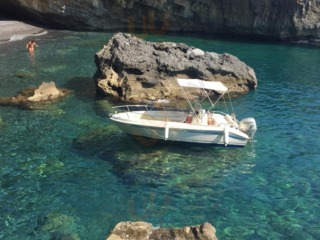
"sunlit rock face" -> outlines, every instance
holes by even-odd
[[[26,16],[30,19],[38,21],[50,26],[78,30],[102,30],[125,29],[131,32],[138,31],[146,33],[165,33],[169,31],[181,31],[236,34],[248,36],[256,36],[288,40],[309,39],[320,39],[320,0],[236,0],[136,0],[52,0],[48,1],[40,0],[11,0],[0,2],[0,12],[7,12],[18,17]]]

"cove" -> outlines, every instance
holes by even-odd
[[[254,116],[259,127],[254,141],[242,149],[234,149],[153,142],[128,137],[108,120],[108,114],[114,103],[97,95],[92,77],[95,71],[94,54],[106,44],[112,33],[49,31],[49,33],[36,39],[38,46],[34,58],[30,58],[25,49],[27,39],[0,45],[0,97],[14,96],[20,90],[30,86],[37,86],[44,81],[54,81],[57,86],[73,90],[73,94],[47,109],[32,111],[0,106],[0,225],[0,239],[49,239],[69,234],[85,239],[104,239],[115,224],[121,221],[147,221],[155,226],[170,227],[199,224],[207,221],[216,226],[218,239],[320,239],[320,231],[318,226],[320,213],[320,142],[319,136],[320,106],[319,94],[320,58],[320,49],[312,46],[219,38],[204,36],[143,35],[144,39],[151,41],[165,41],[182,42],[207,51],[233,54],[254,68],[258,79],[257,89],[233,101],[235,110],[240,117]]]

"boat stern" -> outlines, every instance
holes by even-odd
[[[257,130],[257,126],[256,122],[254,118],[250,117],[251,118],[246,118],[241,120],[239,123],[239,128],[248,135],[250,139],[253,139],[255,134]]]

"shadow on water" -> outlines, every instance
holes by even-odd
[[[105,119],[109,118],[109,113],[111,113],[112,107],[114,105],[120,104],[123,102],[119,102],[98,92],[96,86],[92,77],[78,76],[79,77],[74,77],[68,80],[68,82],[62,86],[73,91],[74,96],[78,99],[83,102],[92,103],[94,111],[96,115]]]
[[[95,98],[96,93],[96,89],[93,78],[92,77],[78,76],[76,77],[70,78],[67,83],[65,83],[63,87],[64,87],[73,91],[74,91],[74,94],[78,99],[83,100],[91,100]]]
[[[117,127],[110,125],[109,126],[92,131],[78,138],[73,140],[73,148],[80,154],[90,156],[107,162],[111,164],[113,174],[126,185],[135,186],[160,187],[167,186],[179,189],[200,188],[209,188],[218,183],[233,170],[237,168],[242,172],[249,172],[254,164],[253,160],[255,155],[252,146],[244,148],[224,148],[205,145],[201,145],[185,144],[154,140],[129,136],[119,131]],[[246,159],[245,163],[242,159]]]

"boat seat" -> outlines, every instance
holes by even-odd
[[[227,124],[227,122],[224,117],[223,115],[217,114],[212,114],[212,117],[215,123],[214,125],[219,126],[221,124]]]

